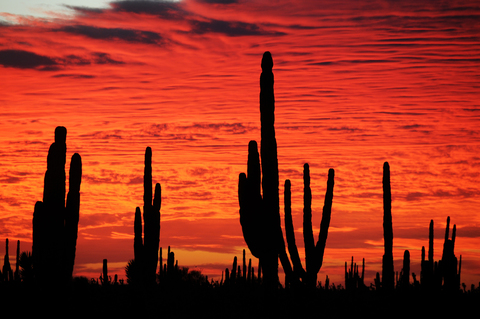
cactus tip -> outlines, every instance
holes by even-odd
[[[258,151],[258,146],[256,141],[255,140],[251,140],[248,145],[249,151],[250,152],[254,151]]]
[[[328,176],[330,177],[334,177],[335,173],[334,169],[332,168],[330,168],[328,172]]]
[[[262,61],[261,64],[262,70],[267,71],[271,71],[273,67],[273,60],[270,52],[268,51],[266,51],[263,55]]]
[[[66,128],[62,126],[59,126],[55,128],[55,143],[66,143],[66,138],[67,132]]]

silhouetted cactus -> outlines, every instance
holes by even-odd
[[[152,150],[147,146],[145,154],[144,181],[144,195],[143,218],[143,238],[142,235],[142,218],[140,208],[136,207],[134,226],[134,255],[136,265],[135,269],[142,274],[136,277],[140,278],[144,284],[155,284],[156,280],[156,270],[158,262],[158,255],[160,236],[160,219],[161,197],[161,187],[159,183],[156,184],[152,205],[152,164],[151,166]]]
[[[425,248],[426,247],[422,246],[421,264],[420,285],[422,286],[422,289],[433,289],[434,279],[434,245],[433,247],[434,239],[434,223],[431,219],[429,227],[429,243],[428,256],[428,260],[425,259]]]
[[[291,211],[291,184],[289,180],[285,180],[284,197],[285,221],[285,229],[288,249],[293,266],[293,272],[296,278],[300,278],[305,285],[315,288],[317,280],[317,275],[323,263],[323,259],[331,216],[331,211],[333,198],[334,178],[334,169],[329,169],[328,176],[327,187],[320,228],[317,244],[314,243],[314,239],[312,221],[312,208],[311,210],[312,197],[310,185],[309,164],[304,164],[304,172],[303,176],[304,184],[304,204],[303,227],[303,233],[305,248],[306,269],[303,269],[296,244]]]
[[[4,260],[3,271],[2,269],[3,279],[5,281],[12,281],[13,279],[13,274],[11,266],[9,260],[9,241],[7,237],[6,242],[6,244]]]
[[[110,282],[108,274],[108,263],[107,259],[103,259],[103,267],[102,274],[101,279],[100,277],[103,286],[106,286],[110,284]]]
[[[347,262],[345,262],[345,287],[347,290],[358,289],[362,289],[366,288],[364,281],[365,264],[365,260],[363,257],[362,266],[362,273],[360,277],[358,267],[354,261],[353,257],[352,255],[350,269],[348,270],[347,266]]]
[[[382,264],[382,288],[388,291],[393,290],[395,282],[395,277],[393,261],[393,228],[392,223],[391,200],[390,172],[390,168],[388,162],[385,162],[383,168],[383,197],[384,215],[383,219],[384,239],[384,252]]]
[[[443,286],[445,290],[450,291],[458,291],[460,288],[460,269],[457,273],[458,261],[454,253],[455,240],[456,236],[456,225],[453,226],[452,234],[452,238],[449,240],[449,234],[450,218],[448,215],[445,235],[445,239],[444,243],[443,248],[442,258],[439,263],[440,272],[443,280]]]
[[[260,170],[260,160],[256,141],[250,141],[248,152],[247,174],[241,173],[239,177],[239,185],[238,189],[240,210],[240,221],[245,241],[252,254],[261,261],[265,285],[275,289],[278,284],[278,260],[279,254],[286,273],[288,273],[288,265],[283,264],[289,261],[286,254],[280,222],[279,205],[279,176],[278,171],[277,148],[274,125],[274,92],[273,88],[274,78],[272,71],[273,61],[270,52],[265,52],[262,59],[262,72],[260,81],[261,143],[260,155],[262,160]],[[260,184],[263,191],[263,198],[260,190]]]
[[[20,281],[19,263],[20,255],[20,240],[17,240],[16,258],[16,262],[14,276],[14,280],[16,281]]]
[[[397,286],[401,287],[405,289],[409,286],[410,272],[410,254],[408,250],[405,250],[404,253],[403,262],[403,266],[401,271],[399,280],[397,284]]]
[[[65,173],[66,151],[66,128],[58,126],[55,130],[55,142],[51,144],[47,159],[47,170],[45,174],[43,201],[38,201],[35,205],[33,220],[33,242],[32,253],[34,257],[35,278],[43,283],[50,282],[66,282],[71,280],[74,266],[79,217],[80,199],[80,188],[82,172],[82,164],[80,155],[76,153],[71,158],[69,177],[69,189],[65,206],[66,177]]]

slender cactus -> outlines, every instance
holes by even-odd
[[[388,162],[385,162],[383,169],[383,197],[384,215],[383,219],[384,239],[384,252],[382,266],[382,287],[388,291],[393,290],[395,281],[395,276],[393,262],[393,228],[392,223],[391,200],[390,173],[390,168]]]
[[[410,272],[410,254],[408,250],[405,250],[404,252],[403,263],[402,272],[401,270],[400,285],[401,287],[406,288],[409,286]]]
[[[432,289],[434,282],[434,223],[431,219],[429,226],[429,237],[428,256],[428,260],[425,259],[425,247],[422,247],[421,268],[420,280],[420,284],[423,289]]]
[[[103,286],[107,286],[110,282],[109,283],[108,270],[108,264],[107,259],[103,259],[103,267],[102,276],[103,280],[102,282]]]
[[[19,268],[20,252],[20,240],[17,240],[16,258],[16,262],[14,276],[14,280],[16,281],[20,281],[20,272]]]

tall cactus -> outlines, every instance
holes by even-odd
[[[382,286],[386,291],[393,290],[395,281],[393,259],[393,228],[392,223],[391,200],[390,172],[390,168],[388,162],[385,162],[383,168],[383,198],[384,214],[383,218],[384,240],[384,251],[382,267]]]
[[[47,170],[45,174],[43,201],[36,202],[33,217],[33,244],[32,251],[34,258],[34,269],[36,279],[41,282],[66,282],[71,280],[74,266],[78,229],[80,202],[80,188],[82,172],[82,164],[80,155],[76,152],[71,159],[69,177],[69,190],[65,205],[66,179],[65,169],[66,157],[66,139],[67,131],[65,127],[58,126],[55,130],[55,142],[51,144],[47,158]]]
[[[304,172],[303,176],[304,184],[304,204],[303,227],[303,234],[305,247],[306,263],[305,269],[303,269],[299,256],[298,250],[296,245],[291,210],[291,184],[289,180],[285,181],[284,197],[285,219],[285,229],[288,249],[293,266],[293,272],[296,278],[300,278],[305,285],[315,288],[317,280],[317,275],[323,263],[323,259],[331,216],[331,211],[333,198],[334,178],[334,170],[329,168],[326,194],[325,199],[320,227],[320,231],[317,243],[314,243],[314,239],[312,221],[312,211],[311,207],[312,199],[312,195],[310,185],[310,173],[309,166],[306,162],[304,165]]]
[[[280,221],[279,204],[279,179],[277,153],[277,148],[274,125],[274,89],[273,62],[271,54],[267,51],[263,56],[261,65],[262,71],[260,78],[261,139],[260,154],[262,160],[260,167],[260,162],[257,144],[255,141],[250,141],[248,151],[247,174],[243,173],[239,175],[239,188],[240,222],[242,227],[243,235],[248,247],[253,255],[260,259],[264,277],[264,283],[271,288],[275,288],[278,284],[278,262],[279,254],[286,273],[292,272],[288,270],[289,264],[285,249]],[[260,191],[260,184],[262,189],[263,197]]]
[[[152,205],[152,164],[151,166],[152,151],[150,147],[147,147],[145,153],[144,182],[144,195],[143,218],[143,238],[142,235],[142,218],[140,208],[136,207],[134,226],[134,256],[136,264],[136,268],[141,274],[136,278],[141,278],[142,282],[146,284],[155,284],[156,280],[156,270],[158,262],[158,256],[160,236],[160,219],[161,197],[161,187],[158,182],[155,186],[155,191]]]

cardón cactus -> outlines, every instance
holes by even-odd
[[[288,264],[280,221],[279,204],[279,179],[277,153],[277,148],[274,125],[274,77],[272,72],[273,62],[270,52],[264,52],[261,65],[262,69],[260,80],[261,139],[260,154],[262,160],[260,167],[260,162],[257,144],[254,140],[249,142],[248,153],[247,174],[243,173],[239,174],[239,184],[238,188],[240,211],[240,221],[244,238],[252,254],[260,259],[264,277],[264,284],[272,288],[276,288],[278,284],[278,262],[279,254],[286,273],[288,273]],[[263,197],[260,191],[260,184],[262,189]]]
[[[160,237],[160,219],[161,197],[161,187],[159,183],[156,184],[155,191],[152,204],[152,164],[151,166],[152,151],[150,147],[147,147],[145,153],[144,184],[143,228],[143,238],[142,235],[142,218],[140,208],[136,207],[134,226],[134,256],[136,265],[136,269],[139,273],[137,277],[145,284],[155,284],[156,280],[156,270],[158,262],[158,256]]]
[[[74,266],[78,229],[80,202],[80,188],[82,172],[82,163],[80,155],[76,152],[71,159],[69,177],[69,190],[65,205],[66,179],[65,169],[66,157],[66,139],[67,131],[65,127],[58,126],[55,130],[55,142],[51,144],[47,159],[47,170],[45,174],[43,201],[36,202],[33,217],[33,244],[32,251],[34,259],[35,280],[45,283],[66,282],[71,280]]]
[[[294,279],[299,278],[305,284],[310,287],[315,288],[317,280],[317,275],[323,263],[323,259],[331,216],[331,211],[333,199],[334,177],[334,170],[329,168],[327,186],[319,234],[317,243],[315,245],[313,231],[311,202],[312,204],[312,195],[310,185],[310,171],[308,163],[304,164],[304,172],[303,176],[304,182],[304,204],[303,227],[306,261],[306,266],[304,270],[299,257],[298,249],[296,245],[291,210],[291,184],[289,180],[285,181],[284,197],[285,219],[285,229],[288,249],[293,266]]]

